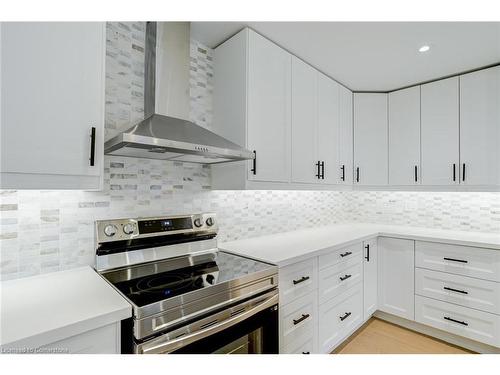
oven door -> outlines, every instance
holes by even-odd
[[[277,289],[267,293],[251,299],[191,323],[142,343],[135,345],[135,352],[147,354],[152,353],[171,353],[204,354],[216,353],[225,354],[233,353],[238,354],[278,353],[278,294]]]

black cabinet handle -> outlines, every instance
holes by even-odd
[[[293,324],[296,325],[308,318],[309,318],[310,315],[308,314],[302,314],[302,316],[298,319],[293,319]]]
[[[252,166],[251,173],[252,171],[253,175],[256,175],[256,150],[254,150],[253,153],[254,153],[254,157],[252,162]]]
[[[325,166],[325,162],[323,160],[321,163],[321,179],[324,179]]]
[[[370,260],[370,246],[368,243],[365,247],[366,251],[366,255],[367,254],[365,258],[368,263]]]
[[[310,352],[308,351],[303,351],[302,354],[310,354]]]
[[[89,157],[90,166],[94,166],[95,164],[95,150],[96,132],[96,128],[94,127],[91,128],[91,133],[90,137],[91,141],[90,148],[90,159]]]
[[[418,182],[418,172],[416,164],[414,167],[414,176],[415,182]]]
[[[359,167],[357,167],[356,170],[356,182],[359,182]]]
[[[447,290],[463,294],[468,294],[468,292],[463,290],[460,290],[448,287],[446,287],[446,286],[442,288],[445,290]]]
[[[320,161],[317,161],[317,163],[315,163],[315,165],[317,168],[317,174],[315,176],[319,179],[321,178],[320,169]]]
[[[350,278],[351,277],[353,276],[351,274],[347,274],[343,277],[340,277],[340,280],[343,281],[344,281]]]
[[[462,181],[466,181],[465,180],[466,166],[464,162],[463,164],[462,169]]]
[[[348,252],[350,251],[340,254],[341,257],[344,257],[352,254],[352,252]]]
[[[453,180],[455,183],[456,179],[456,165],[454,162],[453,167]]]
[[[345,181],[345,165],[342,165],[341,169],[342,173],[341,180],[344,181]]]
[[[466,260],[457,259],[445,257],[442,259],[449,261],[457,262],[462,263],[468,263],[468,261]]]
[[[467,325],[469,324],[464,321],[462,321],[456,320],[450,317],[446,317],[445,315],[444,319],[450,321],[466,326],[469,326]]]
[[[301,278],[297,280],[293,280],[293,284],[296,285],[305,281],[309,280],[310,277],[308,276],[305,276],[301,277]]]
[[[346,312],[343,316],[339,317],[341,321],[343,321],[351,315],[351,312]]]

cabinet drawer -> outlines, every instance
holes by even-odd
[[[313,354],[315,353],[314,348],[314,342],[313,337],[309,338],[304,342],[294,342],[281,350],[280,351],[281,354]]]
[[[319,269],[322,269],[353,258],[357,258],[362,259],[362,243],[358,243],[353,245],[341,248],[330,253],[320,256],[318,261],[319,265]]]
[[[319,299],[320,304],[346,291],[357,283],[362,281],[363,275],[363,269],[361,260],[357,257],[344,262],[335,264],[335,265],[325,268],[319,271],[318,283]]]
[[[317,258],[314,258],[279,269],[279,282],[280,304],[284,305],[302,296],[309,294],[317,288]]]
[[[415,293],[419,295],[457,304],[463,306],[497,314],[500,314],[500,284],[495,282],[446,273],[417,268],[415,275]]]
[[[319,319],[319,351],[322,353],[329,353],[342,341],[363,323],[363,314],[362,307],[363,303],[362,284],[357,284],[346,292],[323,304],[319,307],[319,311],[318,315]]]
[[[415,298],[415,317],[417,322],[461,336],[474,340],[498,347],[500,347],[500,316],[432,299],[416,295]]]
[[[310,294],[295,300],[287,305],[280,308],[280,348],[293,347],[310,339],[314,340],[316,338],[317,320],[317,298],[316,293],[310,293]]]
[[[500,251],[481,248],[430,242],[416,241],[415,245],[416,253],[416,266],[429,269],[494,281],[500,281]]]

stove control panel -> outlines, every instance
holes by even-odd
[[[130,240],[139,238],[177,234],[183,233],[187,234],[192,233],[204,232],[217,233],[217,226],[215,214],[211,213],[204,213],[192,215],[165,217],[108,220],[96,221],[96,239],[97,243]]]

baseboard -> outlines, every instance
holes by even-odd
[[[500,348],[481,343],[476,341],[459,336],[419,323],[399,317],[378,310],[372,315],[375,317],[380,319],[403,327],[416,332],[424,334],[460,347],[482,354],[500,354]]]

